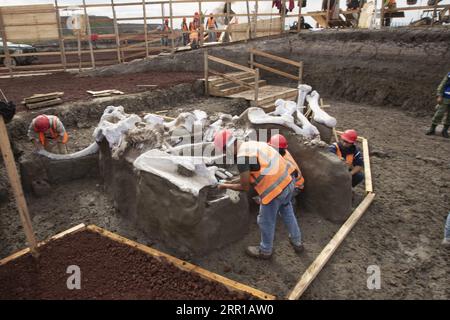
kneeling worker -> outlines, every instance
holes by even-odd
[[[352,187],[354,187],[360,183],[364,180],[364,176],[363,169],[364,163],[362,155],[360,151],[355,144],[358,136],[355,130],[351,129],[346,131],[340,136],[341,140],[337,143],[333,143],[329,148],[330,152],[335,154],[343,161],[348,165],[350,172],[352,176]]]
[[[214,143],[217,151],[232,155],[236,161],[240,175],[240,179],[238,183],[227,183],[219,184],[218,189],[229,189],[239,191],[249,191],[251,184],[261,199],[259,214],[257,220],[261,234],[261,241],[259,246],[249,246],[246,251],[249,256],[264,259],[269,259],[272,253],[276,222],[278,212],[279,212],[289,232],[290,242],[296,252],[300,252],[304,249],[301,240],[301,233],[294,212],[291,202],[295,185],[293,180],[288,170],[288,166],[285,160],[271,147],[266,142],[248,141],[243,141],[236,138],[230,130],[222,130],[215,134]]]
[[[287,149],[288,145],[286,138],[283,135],[277,134],[272,136],[268,144],[279,152],[282,157],[287,161],[288,165],[288,169],[295,182],[295,186],[296,192],[294,192],[294,196],[298,194],[302,190],[304,189],[304,184],[305,180],[297,163]]]
[[[45,148],[49,152],[54,152],[54,148],[57,143],[59,154],[67,154],[67,149],[66,144],[68,140],[68,135],[62,123],[57,116],[49,115],[40,115],[33,119],[29,127],[28,132],[28,136],[33,142],[37,151]]]

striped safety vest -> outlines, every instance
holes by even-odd
[[[336,155],[343,161],[345,161],[348,166],[352,167],[353,165],[354,155],[352,154],[347,154],[346,158],[344,159],[341,151],[339,147],[338,143],[332,143],[335,145],[336,149]]]
[[[51,139],[56,139],[61,136],[60,135],[58,131],[58,122],[60,121],[56,116],[48,115],[47,118],[49,119],[50,125],[49,131]],[[39,140],[42,145],[45,146],[47,141],[46,142],[45,132],[38,132],[34,124],[33,125],[35,133],[36,131],[39,135]],[[64,132],[61,143],[66,144],[68,140],[68,136],[66,131],[64,131]]]
[[[288,165],[288,170],[291,175],[296,171],[297,171],[297,175],[295,183],[295,186],[300,189],[303,189],[305,180],[298,165],[288,150],[285,150],[285,154],[283,157],[286,161]]]
[[[257,171],[250,171],[250,181],[261,199],[261,203],[265,205],[269,204],[272,200],[276,198],[292,180],[291,174],[289,174],[287,162],[282,158],[280,154],[266,143],[253,141],[248,141],[241,144],[238,151],[238,157],[255,157],[259,163],[260,169]]]

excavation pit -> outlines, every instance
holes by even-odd
[[[165,123],[185,112],[192,112],[196,109],[205,111],[216,121],[221,113],[231,113],[240,129],[251,130],[268,127],[287,135],[290,144],[299,146],[292,151],[303,170],[307,189],[320,188],[321,183],[325,191],[314,200],[314,193],[303,193],[297,213],[311,257],[298,257],[290,247],[282,223],[277,224],[274,263],[255,261],[244,255],[244,246],[259,243],[259,232],[256,222],[257,209],[252,200],[242,193],[239,204],[234,204],[213,186],[209,185],[199,189],[200,198],[181,191],[168,180],[149,172],[137,170],[133,164],[144,151],[129,147],[117,158],[112,157],[114,152],[105,139],[97,141],[98,151],[91,153],[81,153],[74,159],[64,159],[39,155],[30,155],[28,141],[22,141],[15,146],[24,153],[20,165],[24,187],[28,189],[30,210],[40,240],[80,222],[94,223],[142,243],[172,254],[251,286],[283,297],[295,283],[299,276],[339,226],[351,212],[351,200],[346,208],[338,205],[344,198],[339,196],[349,187],[350,182],[325,183],[323,177],[340,177],[327,174],[331,171],[345,173],[345,166],[328,154],[325,142],[307,141],[280,125],[257,125],[250,122],[244,111],[249,107],[248,102],[230,99],[194,97],[191,92],[180,94],[179,90],[185,90],[190,87],[183,85],[175,89],[155,93],[149,98],[147,93],[106,100],[99,104],[72,106],[67,108],[52,110],[67,126],[70,133],[83,143],[70,146],[71,150],[83,151],[93,140],[92,136],[101,114],[108,105],[123,105],[125,111],[143,118],[149,114],[165,114]],[[51,189],[51,193],[42,198],[35,194],[36,178],[43,178]],[[13,135],[23,131],[32,115],[28,114],[18,118],[15,126],[10,129]],[[307,162],[311,162],[311,168],[316,160],[329,166],[323,170],[309,170]],[[19,241],[6,248],[5,256],[17,250]],[[195,215],[189,208],[189,203],[201,208]],[[279,263],[288,262],[288,270],[281,271]],[[156,109],[147,101],[162,101]],[[184,172],[180,175],[187,181],[193,178]],[[184,210],[191,219],[179,219]],[[179,193],[175,198],[172,192]],[[45,187],[45,183],[36,184]]]

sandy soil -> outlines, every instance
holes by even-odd
[[[353,127],[362,135],[369,139],[374,187],[377,194],[375,201],[304,295],[305,299],[363,299],[367,298],[388,299],[448,299],[450,278],[449,260],[450,252],[445,252],[440,245],[443,235],[444,219],[450,206],[449,186],[450,174],[448,156],[450,152],[450,141],[438,136],[429,138],[423,134],[429,124],[431,115],[427,118],[415,118],[400,111],[364,105],[326,101],[332,105],[330,112],[338,118],[338,129]],[[340,226],[329,222],[311,213],[299,211],[298,215],[305,242],[306,252],[298,257],[289,245],[286,232],[281,222],[277,228],[274,259],[270,261],[259,261],[251,259],[244,254],[245,245],[259,243],[259,234],[256,224],[256,212],[251,213],[255,216],[255,222],[246,238],[210,255],[190,260],[203,267],[281,297],[289,292],[306,268],[314,259]],[[30,209],[39,238],[43,239],[78,223],[94,223],[130,238],[166,251],[171,250],[141,236],[115,212],[111,203],[104,195],[99,181],[78,180],[56,188],[47,198],[29,198]],[[24,247],[24,240],[19,220],[12,203],[0,204],[0,258]],[[366,271],[369,265],[379,265],[381,272],[381,290],[368,290],[366,284],[368,275]],[[358,188],[355,198],[355,205],[363,198],[362,188]],[[205,101],[198,106],[206,108],[209,102]],[[91,128],[86,128],[86,135],[90,134]]]

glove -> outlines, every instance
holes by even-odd
[[[7,102],[7,103],[0,101],[0,115],[4,118],[5,122],[6,123],[10,122],[14,116],[15,114],[16,108],[15,104],[11,101]]]

